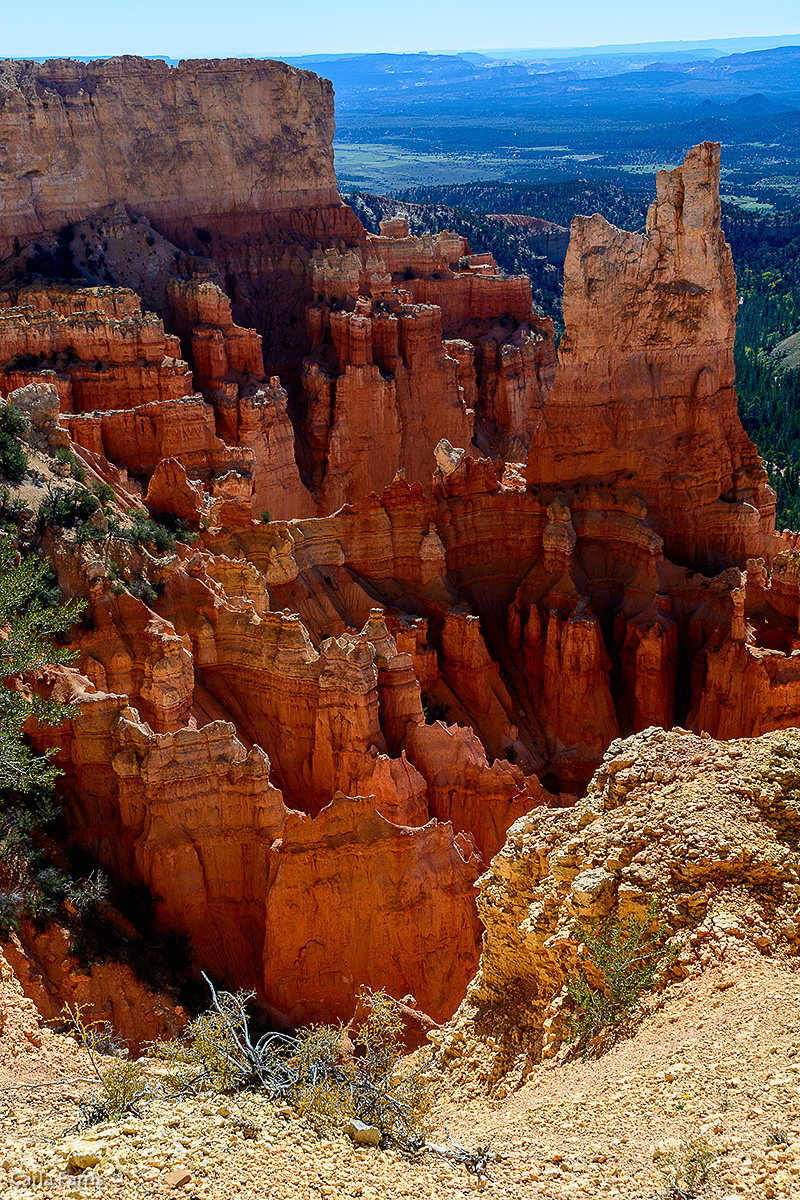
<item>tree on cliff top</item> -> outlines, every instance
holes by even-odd
[[[57,772],[51,760],[55,751],[37,754],[24,741],[24,727],[31,717],[47,725],[61,725],[71,714],[71,706],[29,695],[12,686],[15,679],[53,664],[70,662],[73,656],[71,652],[53,644],[53,637],[69,629],[83,607],[83,601],[71,600],[52,607],[44,597],[49,569],[46,561],[31,555],[20,557],[10,536],[0,537],[0,789],[21,792],[51,783]]]

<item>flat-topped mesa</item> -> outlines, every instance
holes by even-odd
[[[731,255],[720,227],[719,144],[704,142],[688,152],[682,167],[657,173],[657,200],[650,206],[645,234],[620,231],[599,215],[574,218],[565,266],[564,305],[565,332],[559,349],[560,369],[532,438],[527,471],[528,485],[562,489],[595,483],[632,485],[647,505],[649,522],[665,540],[667,552],[692,564],[718,566],[768,551],[774,518],[774,498],[758,455],[737,416],[733,358],[736,305],[735,277]]]
[[[200,228],[232,236],[263,229],[273,221],[312,236],[325,209],[324,228],[360,226],[338,195],[333,163],[333,91],[330,82],[281,62],[237,59],[182,61],[177,68],[157,60],[124,56],[86,63],[60,58],[43,63],[4,61],[0,63],[0,157],[0,259],[13,251],[14,242],[57,231],[109,204],[121,202],[150,219],[159,232],[184,242]]]

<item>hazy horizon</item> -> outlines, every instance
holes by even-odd
[[[591,0],[575,0],[567,15],[556,11],[525,12],[487,27],[486,5],[475,0],[442,0],[434,7],[426,0],[406,0],[400,21],[383,21],[370,0],[347,0],[334,7],[325,0],[307,0],[301,10],[249,0],[234,0],[226,6],[222,23],[219,6],[207,0],[177,0],[165,6],[162,0],[139,0],[134,17],[123,7],[115,9],[100,0],[75,0],[68,6],[61,0],[39,0],[34,21],[25,6],[6,7],[0,41],[0,57],[106,57],[125,53],[168,58],[270,57],[287,58],[374,53],[480,53],[503,56],[533,53],[596,52],[641,47],[647,50],[674,44],[687,47],[733,39],[800,40],[792,30],[798,23],[796,0],[764,0],[757,10],[740,0],[709,0],[701,7],[693,0],[675,0],[669,9],[644,10],[632,0],[613,0],[601,10]],[[484,49],[489,31],[496,46]]]
[[[231,51],[224,57],[287,61],[295,64],[332,62],[347,58],[396,53],[436,56],[484,56],[489,60],[569,59],[596,56],[665,54],[673,57],[682,53],[713,57],[714,50],[721,56],[742,52],[800,45],[800,32],[793,34],[737,38],[691,39],[654,42],[610,43],[593,46],[473,48],[397,52],[388,48],[364,52],[346,50],[305,54],[280,54],[276,52]],[[126,50],[110,54],[73,52],[69,55],[0,54],[14,61],[28,60],[39,61],[60,57],[71,57],[81,61],[100,60],[125,54],[174,63],[193,57],[222,57],[218,55],[197,56],[185,55],[177,56],[155,52],[145,53]]]

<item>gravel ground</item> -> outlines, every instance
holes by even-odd
[[[35,1047],[30,1030],[10,1054],[7,1040],[16,1027],[6,1019],[0,1075],[0,1194],[10,1200],[42,1196],[57,1198],[90,1195],[125,1198],[180,1196],[202,1200],[316,1200],[320,1197],[398,1198],[468,1196],[478,1190],[498,1200],[600,1197],[648,1200],[669,1197],[667,1164],[686,1155],[686,1143],[705,1139],[714,1157],[711,1178],[697,1190],[698,1197],[762,1200],[800,1196],[800,977],[793,965],[753,956],[710,968],[702,977],[673,986],[637,1032],[596,1061],[548,1062],[522,1089],[499,1102],[442,1091],[432,1115],[434,1141],[447,1129],[463,1144],[490,1143],[493,1155],[487,1179],[474,1180],[463,1168],[430,1156],[411,1163],[392,1151],[356,1147],[340,1132],[323,1138],[292,1115],[254,1095],[204,1097],[190,1102],[152,1104],[142,1116],[68,1133],[78,1117],[77,1100],[91,1092],[86,1057],[65,1039],[46,1034]]]

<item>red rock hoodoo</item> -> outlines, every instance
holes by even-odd
[[[130,510],[189,522],[198,538],[165,554],[144,543],[50,531],[43,540],[66,591],[87,597],[90,611],[75,635],[76,665],[56,678],[55,691],[78,698],[81,713],[64,729],[35,736],[57,744],[75,836],[116,879],[149,884],[160,897],[159,920],[191,934],[198,964],[236,985],[255,987],[280,1022],[350,1015],[361,984],[407,995],[438,1021],[454,1012],[477,965],[480,933],[472,885],[515,819],[535,806],[567,804],[618,734],[676,722],[721,737],[759,733],[800,719],[800,553],[773,529],[774,497],[736,414],[732,358],[736,284],[719,226],[719,147],[701,144],[674,173],[661,172],[645,235],[624,234],[595,216],[574,221],[565,277],[565,329],[557,367],[551,323],[533,312],[528,280],[506,276],[453,233],[413,239],[399,218],[368,235],[334,188],[331,87],[308,73],[270,62],[159,63],[127,58],[97,63],[5,63],[0,74],[0,197],[0,393],[31,414],[42,446],[66,446],[116,493],[105,522]]]

